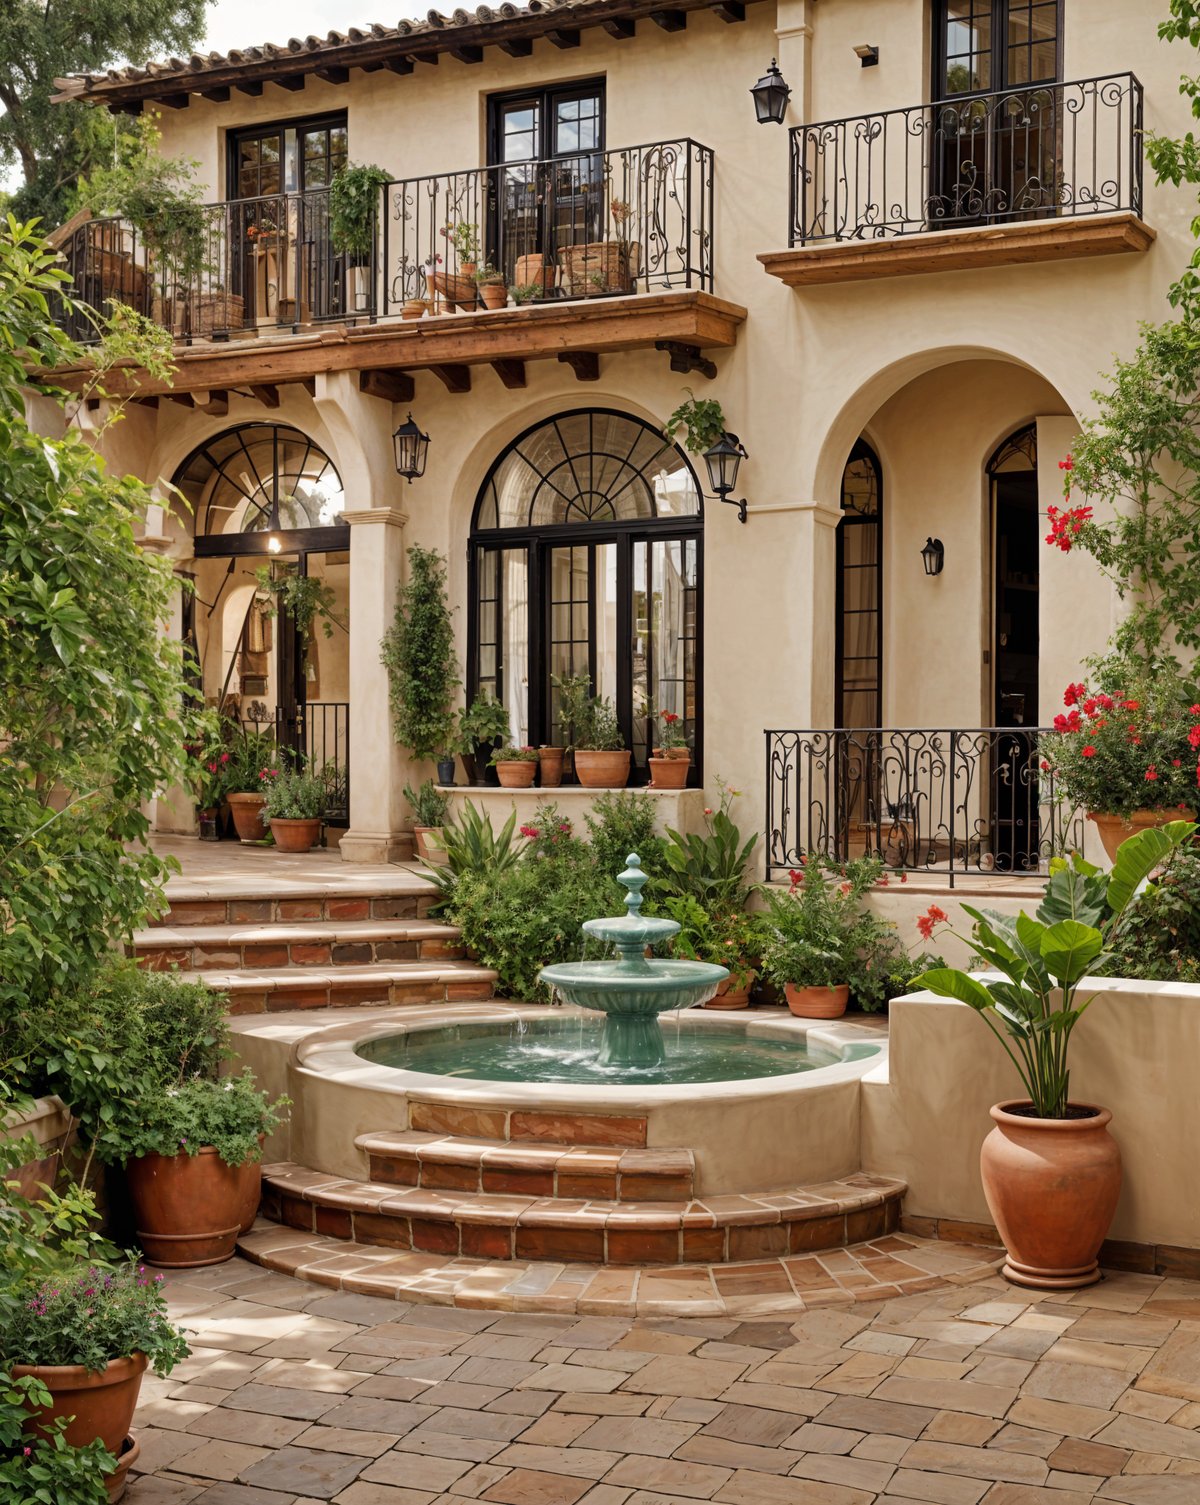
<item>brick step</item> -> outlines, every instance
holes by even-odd
[[[537,1198],[600,1199],[616,1202],[685,1202],[693,1199],[695,1169],[693,1152],[686,1149],[626,1149],[565,1144],[509,1142],[408,1131],[360,1135],[354,1143],[367,1154],[370,1180],[378,1184],[457,1192],[519,1194]]]
[[[460,961],[416,961],[352,966],[260,968],[236,971],[183,971],[179,975],[186,980],[202,982],[229,995],[231,1014],[247,1014],[311,1008],[365,1005],[407,1005],[486,1000],[493,996],[496,974],[491,970]]]
[[[464,1103],[461,1099],[441,1099],[435,1090],[409,1102],[408,1129],[449,1137],[589,1147],[645,1148],[647,1144],[647,1117],[637,1114],[611,1114],[481,1106]]]
[[[301,966],[358,965],[379,962],[458,960],[466,954],[457,929],[434,921],[405,919],[341,920],[271,922],[254,925],[207,925],[159,926],[134,933],[130,952],[152,970],[164,970],[173,967],[196,970]]]
[[[557,1260],[586,1264],[638,1265],[717,1264],[806,1253],[885,1236],[897,1229],[905,1183],[892,1178],[857,1175],[788,1192],[641,1203],[426,1189],[347,1180],[285,1162],[264,1167],[262,1214],[293,1229],[370,1246],[476,1258]]]
[[[219,894],[173,880],[168,890],[169,909],[151,923],[152,928],[286,923],[313,921],[354,921],[426,918],[438,895],[431,884],[415,872],[393,872],[368,889],[360,883],[292,883],[264,896],[262,883],[256,888],[239,884]]]

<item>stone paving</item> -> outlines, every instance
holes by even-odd
[[[648,1319],[466,1310],[330,1291],[237,1262],[167,1277],[173,1311],[189,1330],[194,1355],[167,1380],[147,1380],[137,1418],[143,1470],[126,1495],[129,1505],[465,1505],[695,1505],[1080,1505],[1091,1501],[1191,1505],[1200,1502],[1200,1284],[1119,1273],[1086,1291],[1036,1298],[993,1277],[910,1295],[815,1308],[790,1318]]]

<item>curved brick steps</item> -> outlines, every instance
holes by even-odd
[[[254,968],[232,972],[210,971],[181,972],[185,979],[204,982],[229,995],[231,1013],[277,1012],[296,1009],[366,1005],[403,1005],[486,1000],[494,996],[495,972],[466,962],[403,962],[357,966],[306,966],[283,968]]]
[[[298,966],[357,965],[403,961],[460,960],[465,954],[457,928],[434,921],[402,918],[394,919],[283,921],[248,924],[200,924],[155,926],[135,933],[129,950],[146,967],[160,971],[174,967],[197,971]]]
[[[890,1234],[898,1226],[904,1182],[859,1174],[839,1181],[773,1194],[636,1202],[445,1189],[346,1180],[286,1162],[264,1168],[263,1214],[299,1231],[344,1239],[362,1245],[500,1260],[557,1260],[587,1264],[628,1265],[722,1264],[829,1249]]]
[[[352,921],[427,918],[438,895],[430,882],[413,871],[391,868],[364,878],[360,870],[344,876],[335,868],[326,880],[237,877],[235,862],[230,865],[235,875],[218,887],[173,879],[168,884],[169,909],[152,923],[152,927],[266,924],[317,921]]]

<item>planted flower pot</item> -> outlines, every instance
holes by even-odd
[[[532,787],[539,763],[529,759],[500,761],[492,765],[495,769],[501,786],[507,788],[525,788]]]
[[[238,1185],[238,1202],[235,1214],[238,1221],[239,1234],[248,1232],[255,1222],[261,1200],[262,1164],[261,1159],[249,1160],[234,1168]],[[260,1148],[266,1137],[260,1136]]]
[[[444,828],[440,826],[413,825],[417,855],[420,859],[435,865],[447,865],[449,857],[441,841]]]
[[[629,749],[615,750],[601,750],[576,748],[574,754],[575,771],[580,785],[590,788],[622,788],[628,783],[631,755]]]
[[[455,785],[455,760],[452,756],[437,760],[437,783],[444,787],[451,787]]]
[[[686,748],[668,749],[656,748],[648,761],[651,774],[650,787],[656,789],[681,789],[686,786],[690,765],[691,752]]]
[[[1159,827],[1174,821],[1196,819],[1194,810],[1176,808],[1170,809],[1149,809],[1135,810],[1128,818],[1104,812],[1089,812],[1087,818],[1095,824],[1109,859],[1115,863],[1118,849],[1121,843],[1142,830]]]
[[[789,983],[785,987],[785,995],[790,1012],[796,1017],[816,1019],[828,1019],[841,1017],[845,1013],[849,999],[849,986],[800,986]]]
[[[299,853],[309,852],[319,839],[323,820],[319,817],[292,819],[273,816],[270,827],[277,849],[284,852]]]
[[[542,788],[559,787],[562,782],[565,749],[543,744],[539,749],[539,781]]]
[[[747,968],[738,973],[733,973],[718,985],[716,993],[703,1007],[714,1010],[736,1010],[748,1007],[751,993],[757,974],[755,970]]]
[[[212,1147],[203,1147],[193,1156],[184,1151],[170,1157],[152,1153],[128,1161],[124,1170],[134,1212],[137,1241],[144,1250],[147,1263],[168,1268],[182,1268],[220,1263],[232,1258],[247,1203],[246,1181],[241,1168],[226,1164]]]
[[[111,1360],[100,1372],[89,1372],[83,1365],[14,1365],[11,1372],[14,1378],[32,1375],[42,1382],[51,1393],[52,1403],[49,1407],[31,1408],[25,1430],[30,1435],[47,1436],[50,1424],[58,1418],[69,1418],[65,1433],[66,1440],[72,1447],[82,1447],[96,1439],[101,1440],[110,1453],[117,1457],[127,1439],[147,1361],[145,1353],[137,1352],[130,1356]]]
[[[485,307],[490,310],[500,309],[506,307],[508,296],[508,289],[503,281],[491,281],[479,284],[479,293]]]
[[[981,1147],[981,1175],[987,1204],[1008,1254],[1003,1273],[1012,1283],[1037,1289],[1075,1289],[1099,1281],[1098,1253],[1114,1215],[1121,1187],[1121,1159],[1119,1147],[1108,1131],[1111,1111],[1091,1104],[1069,1104],[1067,1119],[1033,1117],[1029,1101],[1017,1100],[999,1103],[989,1110],[995,1125]]]
[[[265,838],[266,832],[261,816],[265,801],[263,795],[255,792],[235,792],[228,795],[228,801],[237,835],[244,842],[262,842]]]

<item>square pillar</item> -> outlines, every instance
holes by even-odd
[[[406,780],[405,762],[392,734],[388,676],[380,660],[380,642],[393,621],[404,570],[404,529],[408,515],[395,505],[344,512],[343,519],[351,528],[349,601],[351,638],[349,692],[350,703],[349,722],[350,827],[339,844],[343,860],[379,864],[413,857],[411,826],[406,832],[407,808],[401,792]]]

